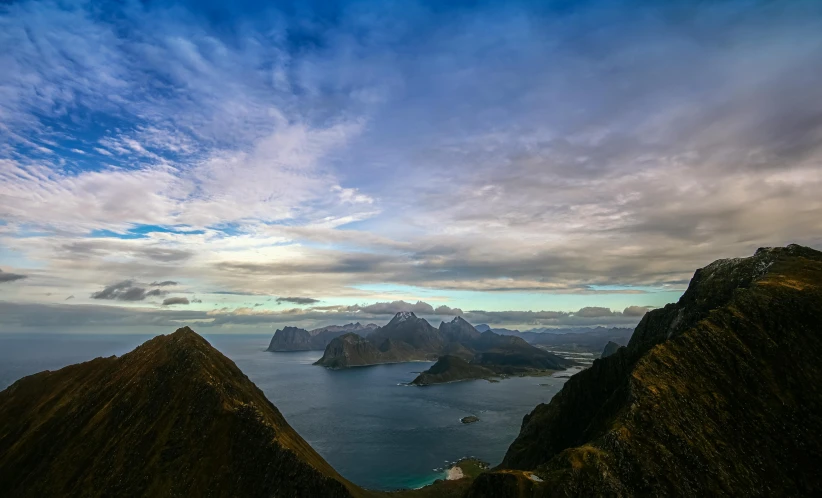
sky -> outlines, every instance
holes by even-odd
[[[179,2],[12,1],[0,6],[0,332],[164,332],[186,324],[207,333],[268,332],[288,324],[309,328],[356,321],[383,324],[397,311],[411,310],[435,323],[460,314],[472,322],[523,330],[538,327],[634,326],[647,310],[678,300],[695,270],[719,258],[750,256],[758,247],[792,244],[822,245],[822,1],[569,0],[534,2],[495,1]]]

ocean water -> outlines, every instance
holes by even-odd
[[[473,455],[494,465],[499,463],[508,447],[518,433],[523,417],[539,403],[549,401],[567,379],[562,377],[537,377],[511,378],[495,383],[480,380],[425,387],[405,386],[421,371],[431,366],[428,362],[394,364],[334,371],[311,365],[321,356],[321,352],[270,353],[265,351],[270,337],[259,335],[214,335],[205,337],[217,348],[236,363],[278,408],[303,438],[346,478],[363,487],[385,490],[420,487],[444,476],[444,466],[462,457]],[[97,357],[123,354],[145,341],[150,336],[124,335],[70,335],[30,334],[26,335],[0,335],[0,389],[4,389],[20,377]],[[459,419],[468,415],[477,415],[481,422],[465,425]]]

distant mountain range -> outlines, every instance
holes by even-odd
[[[322,350],[335,338],[350,332],[368,333],[379,327],[374,324],[362,325],[358,322],[344,325],[333,325],[308,331],[304,329],[293,327],[285,327],[281,330],[277,330],[272,338],[267,351],[276,352]]]
[[[498,334],[520,337],[531,344],[549,347],[600,353],[608,342],[615,342],[619,344],[627,344],[633,332],[634,328],[607,328],[603,327],[587,328],[583,327],[575,328],[552,329],[546,328],[531,329],[523,332],[502,328],[492,328],[486,324],[480,324],[476,328],[481,331],[486,331],[490,330]]]

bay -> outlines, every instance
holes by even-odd
[[[306,441],[346,478],[364,487],[385,490],[420,487],[444,476],[444,467],[462,457],[473,456],[495,465],[499,463],[519,431],[523,416],[540,403],[549,401],[567,379],[555,377],[534,377],[512,378],[495,383],[479,380],[425,387],[407,386],[417,373],[428,368],[431,362],[400,363],[335,371],[312,365],[322,354],[318,352],[267,353],[268,335],[204,335],[213,345],[231,359],[265,394]],[[0,389],[4,389],[18,378],[48,369],[52,370],[97,357],[124,354],[151,337],[143,335],[15,334],[0,336]],[[460,418],[475,414],[481,420],[473,424],[461,424]]]

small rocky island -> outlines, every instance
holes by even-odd
[[[461,418],[461,422],[464,424],[469,424],[477,422],[480,420],[478,417],[471,415],[472,416],[468,416]]]

